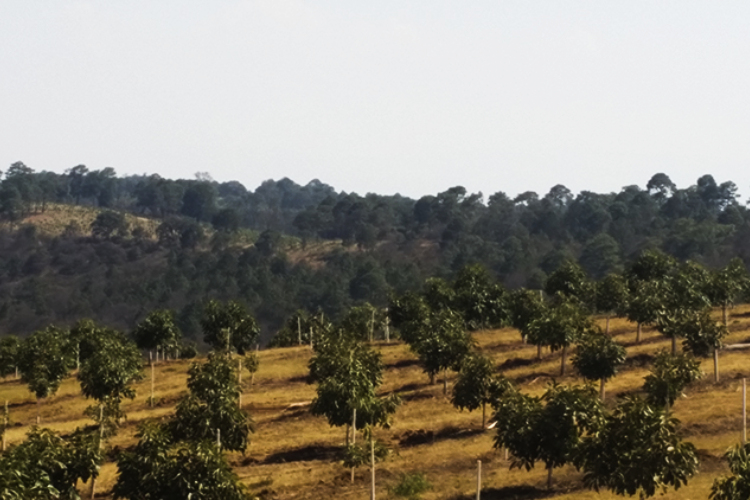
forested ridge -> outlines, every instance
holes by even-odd
[[[19,162],[10,166],[0,181],[0,329],[9,333],[26,334],[50,324],[70,324],[83,317],[128,330],[155,308],[176,309],[178,324],[187,336],[198,337],[200,312],[208,298],[240,300],[250,306],[268,337],[296,310],[320,311],[335,319],[349,307],[366,301],[384,307],[391,295],[421,288],[427,276],[451,279],[468,264],[481,264],[507,287],[543,288],[548,275],[567,260],[577,261],[592,278],[600,279],[610,272],[619,272],[645,249],[659,249],[681,260],[692,260],[711,268],[723,267],[734,257],[749,260],[750,219],[746,205],[737,199],[737,186],[730,181],[719,183],[707,174],[690,187],[677,188],[665,174],[655,174],[644,187],[628,186],[616,193],[572,192],[560,184],[542,196],[529,191],[512,198],[501,192],[486,196],[457,187],[416,200],[405,197],[340,192],[317,180],[301,186],[288,179],[264,182],[252,192],[237,182],[218,183],[204,173],[191,180],[171,180],[152,175],[118,177],[113,169],[90,170],[80,164],[62,174],[35,170]],[[60,222],[56,230],[50,230],[49,220]]]

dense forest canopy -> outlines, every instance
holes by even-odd
[[[172,180],[153,175],[118,177],[113,168],[91,170],[81,164],[63,173],[38,172],[18,161],[9,167],[0,181],[0,216],[5,223],[0,234],[0,327],[3,331],[24,334],[52,323],[68,324],[85,316],[122,328],[130,328],[154,308],[174,308],[183,332],[196,336],[201,307],[209,298],[241,300],[251,308],[263,326],[265,338],[296,310],[320,311],[335,318],[349,307],[363,301],[385,306],[390,293],[418,289],[429,275],[450,278],[467,264],[480,263],[507,287],[543,288],[547,276],[566,260],[577,261],[595,280],[617,271],[645,249],[658,248],[681,260],[693,260],[714,269],[738,256],[747,263],[750,258],[750,219],[746,205],[737,200],[737,187],[731,180],[719,183],[710,175],[701,176],[694,185],[680,189],[664,173],[656,173],[644,187],[627,186],[617,193],[573,192],[559,184],[544,195],[528,191],[512,198],[500,191],[486,198],[459,186],[415,200],[404,197],[339,192],[316,179],[303,187],[288,179],[265,181],[252,192],[236,181],[218,183],[204,173],[191,180]],[[63,204],[97,208],[98,215],[88,228],[71,220],[59,234],[49,234],[35,226],[36,218]],[[157,229],[151,234],[138,220],[150,220]]]

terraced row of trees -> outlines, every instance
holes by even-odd
[[[309,343],[314,352],[309,364],[311,382],[317,383],[317,396],[310,407],[313,414],[325,416],[332,426],[347,426],[343,463],[350,468],[387,455],[387,448],[374,440],[373,427],[388,427],[400,403],[399,396],[378,394],[383,378],[382,359],[369,343],[388,331],[408,344],[432,382],[442,374],[444,394],[448,395],[447,371],[459,373],[450,397],[457,409],[483,409],[483,428],[488,405],[492,410],[496,428],[495,446],[510,451],[512,467],[532,468],[538,462],[550,471],[568,462],[583,470],[587,488],[607,488],[619,494],[653,495],[659,488],[683,486],[699,465],[693,446],[680,440],[677,422],[669,413],[677,397],[700,373],[695,357],[718,352],[727,324],[713,321],[708,309],[712,304],[729,307],[747,286],[747,276],[738,262],[712,274],[693,263],[679,265],[663,253],[647,252],[630,266],[623,277],[613,276],[592,283],[574,263],[566,263],[549,277],[545,294],[522,289],[509,293],[478,266],[465,267],[453,282],[429,279],[422,292],[394,297],[386,313],[366,305],[352,310],[339,323],[331,324],[323,314],[296,314],[279,334],[277,345]],[[96,425],[63,437],[34,427],[25,442],[10,449],[0,460],[0,485],[10,498],[75,498],[75,481],[95,478],[102,459],[101,442],[116,431],[122,416],[119,403],[134,396],[131,385],[141,377],[142,355],[138,347],[175,357],[181,349],[173,313],[155,310],[128,336],[83,320],[68,330],[49,327],[16,344],[7,336],[2,345],[7,374],[18,372],[39,400],[54,394],[62,379],[75,369],[84,395],[98,402],[87,411]],[[119,476],[114,492],[117,498],[186,498],[190,495],[243,499],[243,490],[220,450],[245,450],[253,422],[240,408],[239,372],[232,353],[247,355],[260,333],[254,318],[238,303],[209,302],[200,320],[205,342],[215,348],[205,363],[195,363],[189,371],[188,394],[177,403],[175,414],[164,422],[145,424],[138,433],[139,444],[117,457]],[[471,331],[506,325],[516,326],[524,339],[541,347],[562,351],[561,376],[565,373],[566,350],[575,347],[573,364],[585,378],[601,381],[599,394],[594,387],[553,385],[539,398],[522,393],[476,350]],[[625,358],[624,348],[595,326],[590,315],[596,311],[627,316],[644,308],[633,304],[647,304],[655,312],[649,322],[671,339],[683,338],[684,353],[662,352],[656,357],[643,389],[647,399],[628,397],[610,411],[604,409],[604,381],[614,376]],[[747,450],[741,447],[729,452],[735,476],[716,481],[714,498],[731,498],[747,480],[740,463]],[[363,431],[370,449],[356,444],[357,431]],[[26,477],[15,472],[24,466],[34,473]],[[38,460],[38,453],[56,458],[49,463]],[[245,365],[258,368],[252,358]]]

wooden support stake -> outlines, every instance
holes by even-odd
[[[476,500],[480,500],[481,499],[482,469],[482,464],[481,460],[477,460],[477,483]]]
[[[356,444],[356,408],[353,409],[352,426],[352,445]],[[353,484],[354,480],[355,470],[353,466],[351,469],[351,481]]]
[[[301,319],[298,315],[297,319],[298,333],[298,345],[301,345],[302,343],[301,330]]]
[[[99,431],[98,448],[100,451],[102,447],[103,435],[104,431],[103,430],[103,415],[104,405],[100,403],[99,410],[100,408],[99,417],[100,417],[99,424]],[[91,488],[90,497],[92,500],[95,498],[96,484],[96,477],[91,477]]]
[[[151,352],[149,352],[149,356],[151,376],[151,386],[150,407],[153,408],[154,406],[154,395],[155,377],[154,362],[152,357]]]
[[[389,311],[387,307],[385,310],[385,337],[386,343],[390,343],[389,324]]]
[[[242,404],[242,392],[243,394],[242,385],[242,360],[241,356],[238,360],[239,366],[238,375],[239,397],[239,407],[241,410]]]
[[[219,450],[221,450],[221,438],[220,429],[217,428],[216,433],[216,444]]]
[[[746,402],[746,380],[747,379],[743,378],[742,399],[743,399],[742,404],[742,412],[743,426],[742,441],[743,445],[747,443],[747,430],[746,407],[747,409]]]
[[[716,347],[714,347],[713,355],[714,363],[714,379],[715,383],[719,383],[719,349]]]
[[[371,430],[370,440],[371,456],[371,492],[370,499],[375,500],[375,466],[374,443],[374,437]]]
[[[313,329],[311,325],[310,328],[310,348],[313,349]]]
[[[9,400],[5,400],[4,411],[4,422],[2,440],[2,451],[5,452],[7,445],[7,430],[9,422],[8,401]]]

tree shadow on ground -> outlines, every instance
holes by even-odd
[[[274,464],[304,461],[331,461],[339,457],[341,450],[341,446],[319,445],[310,445],[301,448],[286,450],[274,453],[267,456],[263,461],[264,464]]]
[[[402,447],[410,447],[425,444],[431,444],[439,441],[463,439],[472,437],[485,432],[483,429],[472,429],[460,428],[452,426],[448,426],[439,430],[428,430],[422,429],[405,431],[399,438],[399,445]]]
[[[553,490],[545,490],[526,485],[520,486],[513,486],[498,488],[483,488],[481,496],[482,500],[531,500],[549,498],[558,493]],[[464,495],[451,497],[450,500],[474,500],[476,497],[474,493],[469,495]]]

